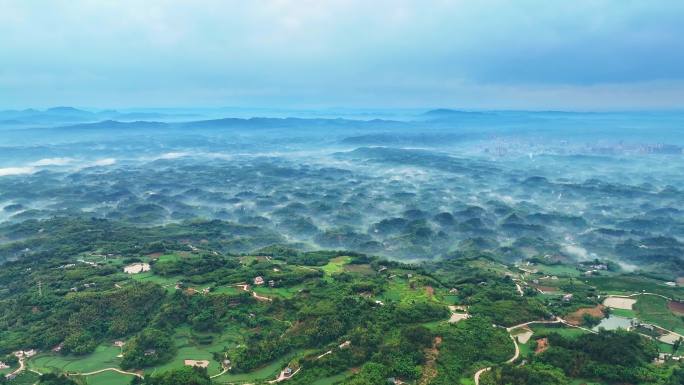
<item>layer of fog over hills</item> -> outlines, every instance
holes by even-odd
[[[30,235],[12,231],[22,221],[70,215],[104,218],[146,226],[202,219],[215,219],[237,224],[236,241],[218,245],[226,251],[247,252],[278,243],[299,249],[348,249],[408,260],[452,258],[485,251],[510,262],[540,254],[572,259],[609,258],[620,262],[625,269],[641,268],[668,278],[684,274],[684,134],[684,113],[570,113],[564,112],[360,111],[174,110],[88,111],[62,107],[48,110],[0,111],[0,241],[5,242]],[[17,258],[26,250],[9,250],[3,257]]]

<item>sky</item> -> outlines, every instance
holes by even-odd
[[[0,109],[68,105],[96,108],[169,107],[211,107],[232,106],[292,108],[381,108],[542,109],[584,110],[683,109],[684,101],[684,1],[678,0],[391,0],[242,0],[144,0],[95,1],[83,0],[0,0]]]

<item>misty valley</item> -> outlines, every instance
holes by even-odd
[[[417,110],[263,111],[215,109],[93,110],[59,107],[45,110],[0,111],[0,373],[7,384],[252,384],[284,382],[291,384],[680,384],[684,377],[679,361],[684,346],[684,177],[683,113]]]

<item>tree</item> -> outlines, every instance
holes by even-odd
[[[78,385],[76,382],[64,375],[59,375],[52,373],[47,373],[40,377],[39,384],[44,385]]]
[[[160,374],[147,377],[142,381],[142,384],[149,385],[211,385],[211,380],[208,375],[206,369],[194,367],[185,367],[165,372]],[[132,384],[138,384],[141,382],[132,382]]]
[[[680,338],[676,340],[673,344],[673,354],[676,354],[680,347],[682,343],[682,339],[680,336]]]

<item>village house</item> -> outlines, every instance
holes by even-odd
[[[148,349],[144,351],[144,355],[147,356],[155,355],[156,354],[156,350],[154,349]]]
[[[28,358],[32,357],[37,354],[37,350],[33,349],[29,349],[31,350],[23,351],[18,351],[14,352],[14,355],[18,358]]]
[[[7,369],[11,367],[5,363],[6,362],[0,361],[0,370]]]
[[[275,281],[273,280],[269,280],[268,285],[269,283],[269,286],[273,288],[274,286],[275,288]]]
[[[564,294],[562,298],[562,301],[567,302],[571,301],[573,298],[573,294]]]
[[[260,276],[256,276],[253,281],[255,285],[262,285],[264,284],[264,280],[263,277]]]

